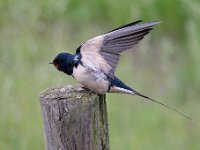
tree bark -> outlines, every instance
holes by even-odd
[[[57,88],[48,89],[40,94],[40,100],[42,112],[44,127],[46,150],[108,150],[109,148],[108,126],[106,104],[105,95],[98,96],[98,95],[84,90],[78,85],[76,86],[65,86]]]

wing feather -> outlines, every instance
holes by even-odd
[[[91,61],[96,68],[102,70],[109,76],[113,78],[117,65],[119,61],[120,53],[126,50],[131,48],[144,38],[144,36],[148,34],[153,28],[152,27],[160,23],[161,22],[156,22],[141,24],[140,22],[142,21],[138,21],[131,23],[115,29],[109,32],[91,39],[82,44],[77,50],[77,54],[79,51],[82,55],[84,61],[88,63],[88,60]]]
[[[108,63],[112,68],[110,72],[109,73],[109,74],[111,77],[113,73],[114,73],[117,66],[119,60],[120,54],[112,54],[104,52],[100,52],[100,53],[103,57]]]
[[[138,20],[138,21],[133,22],[122,26],[114,29],[108,32],[107,33],[115,31],[126,27],[135,25],[141,22],[142,22],[142,20]]]
[[[118,30],[116,30],[112,32],[106,34],[109,41],[110,38],[111,39],[112,39],[124,36],[125,35],[129,35],[129,34],[141,31],[156,25],[160,23],[161,22],[151,22],[153,23],[138,24],[131,26],[127,26],[129,27],[122,28]]]
[[[145,35],[149,33],[150,30],[152,30],[152,28],[148,28],[150,29],[147,29],[134,33],[127,35],[112,39],[105,41],[109,43],[116,42],[125,42],[127,40],[132,40],[136,39],[140,37],[144,37]]]

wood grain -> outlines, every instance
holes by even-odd
[[[47,150],[109,150],[109,143],[108,128],[107,115],[105,95],[98,96],[98,95],[84,90],[78,85],[74,86],[65,86],[56,88],[52,88],[45,91],[40,94],[40,99],[44,126],[45,140]]]

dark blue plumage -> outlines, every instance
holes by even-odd
[[[59,53],[55,58],[53,61],[53,63],[55,66],[59,71],[63,71],[65,73],[69,75],[72,75],[73,71],[73,67],[77,67],[77,66],[80,62],[81,57],[80,53],[78,54],[73,55],[68,53]]]
[[[119,79],[116,77],[115,77],[111,79],[110,82],[111,83],[110,86],[111,87],[115,86],[118,87],[132,91],[133,91],[133,89],[129,87]]]
[[[122,52],[135,46],[141,40],[152,30],[154,26],[161,22],[156,22],[141,24],[141,21],[137,21],[132,23],[122,26],[111,31],[101,35],[93,38],[80,45],[77,49],[75,54],[63,53],[58,54],[54,59],[52,63],[58,70],[63,72],[74,77],[83,87],[91,90],[98,94],[104,94],[107,92],[122,93],[140,96],[151,101],[155,102],[168,108],[180,114],[189,119],[186,115],[160,102],[150,98],[136,91],[128,86],[115,76],[115,71],[119,61],[120,55]]]

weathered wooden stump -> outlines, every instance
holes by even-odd
[[[46,91],[40,94],[40,99],[42,111],[43,118],[46,148],[48,150],[108,150],[109,148],[108,127],[106,106],[105,95],[99,96],[91,92],[84,91],[79,85],[76,86],[65,86],[57,88],[53,88]]]

